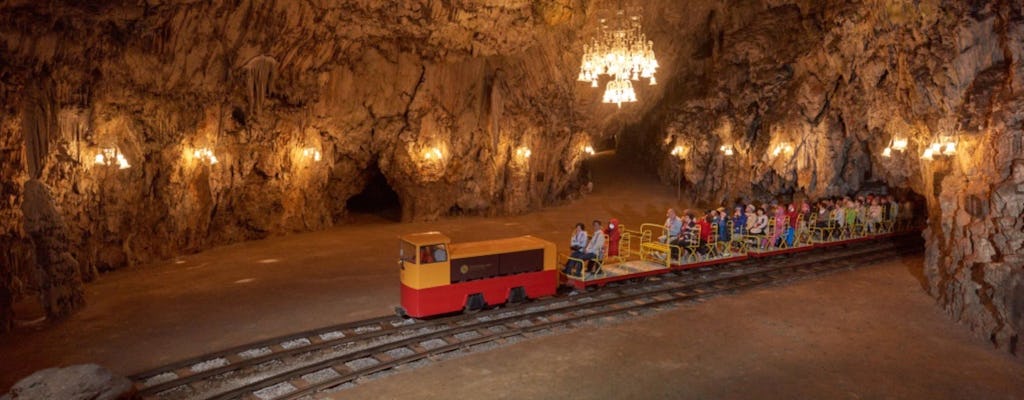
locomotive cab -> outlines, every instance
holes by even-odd
[[[450,238],[438,232],[428,232],[406,235],[401,238],[399,251],[400,261],[400,279],[403,285],[416,289],[428,288],[448,284],[449,280],[450,261],[449,252]]]

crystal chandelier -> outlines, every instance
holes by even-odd
[[[600,30],[591,43],[585,45],[578,80],[591,82],[591,87],[598,87],[599,75],[608,75],[612,80],[607,84],[603,98],[603,103],[616,103],[620,108],[622,103],[638,101],[631,81],[638,81],[643,78],[649,79],[649,85],[657,85],[654,74],[659,66],[653,51],[653,42],[648,40],[642,30],[639,16],[625,17],[625,10],[619,9],[613,21],[601,20]]]

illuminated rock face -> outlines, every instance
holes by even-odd
[[[453,211],[486,214],[520,213],[560,199],[571,193],[586,137],[573,110],[577,58],[572,27],[584,18],[557,1],[375,2],[242,1],[115,1],[81,5],[51,6],[32,1],[11,1],[0,7],[0,136],[3,197],[0,202],[0,249],[6,259],[0,270],[0,331],[9,326],[9,298],[43,285],[33,277],[36,260],[21,210],[29,162],[44,164],[41,178],[63,218],[62,236],[86,281],[101,271],[203,249],[213,245],[326,227],[346,221],[346,200],[361,191],[377,167],[400,199],[402,220],[429,220]],[[30,123],[49,133],[41,160],[24,157],[23,127]],[[94,155],[102,147],[117,147],[132,167],[125,169],[93,163]],[[516,156],[517,148],[532,148],[530,157]]]
[[[1024,325],[1021,173],[1022,123],[1022,12],[1020,2],[853,1],[767,0],[686,2],[667,0],[644,1],[644,22],[659,59],[658,87],[637,86],[638,101],[618,108],[600,103],[601,91],[575,81],[583,40],[595,32],[599,8],[616,2],[555,0],[503,1],[310,2],[306,1],[113,1],[60,7],[18,0],[0,6],[0,314],[0,330],[9,325],[9,298],[42,286],[35,280],[37,244],[30,240],[22,213],[29,163],[43,164],[41,180],[63,218],[68,246],[84,280],[98,272],[231,242],[326,227],[346,220],[346,201],[362,191],[376,167],[400,199],[402,220],[432,219],[453,210],[492,215],[524,212],[572,194],[586,136],[616,137],[621,151],[650,161],[667,182],[675,182],[678,160],[667,155],[677,144],[685,147],[682,173],[703,202],[794,193],[813,197],[851,193],[876,180],[917,192],[928,200],[926,287],[950,313],[999,346],[1021,353],[1016,344]],[[936,130],[960,125],[959,155],[925,163],[917,157]],[[53,133],[43,159],[32,161],[25,157],[25,125]],[[100,147],[117,147],[132,168],[93,165],[92,158]],[[907,152],[880,157],[894,132],[911,139]],[[219,162],[194,157],[209,148]],[[730,144],[736,153],[727,159],[719,149]],[[524,146],[532,150],[529,159],[516,154]]]
[[[704,44],[684,70],[675,71],[664,98],[641,122],[625,130],[623,147],[652,161],[665,181],[676,182],[679,161],[668,153],[678,144],[687,148],[682,170],[698,201],[713,204],[741,197],[766,199],[789,194],[813,197],[846,195],[879,181],[923,195],[929,208],[925,286],[949,314],[998,347],[1021,355],[1020,333],[1024,328],[1024,142],[1024,13],[1020,2],[816,2],[756,1],[743,8],[723,8],[704,15],[707,29],[692,32],[691,41]],[[925,162],[919,155],[938,132],[959,127],[958,154]],[[894,133],[911,140],[906,152],[880,156]],[[737,149],[735,157],[724,157],[719,148],[729,143]],[[793,146],[793,152],[772,153],[783,141]]]

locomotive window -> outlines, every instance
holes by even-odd
[[[402,241],[400,245],[400,260],[402,261],[415,263],[416,253],[416,247],[408,242]]]
[[[429,245],[420,247],[419,262],[421,264],[426,264],[447,261],[448,257],[445,245],[443,244],[437,244],[433,245]]]

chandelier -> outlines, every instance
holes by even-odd
[[[615,103],[620,107],[623,102],[636,102],[637,100],[631,81],[638,81],[643,78],[648,79],[651,86],[657,84],[654,74],[659,66],[653,51],[653,42],[648,40],[642,30],[639,16],[626,17],[625,10],[619,9],[612,22],[602,19],[599,31],[590,44],[585,44],[578,80],[591,82],[591,87],[598,87],[599,75],[606,75],[611,78],[606,87],[603,97],[603,103]]]

